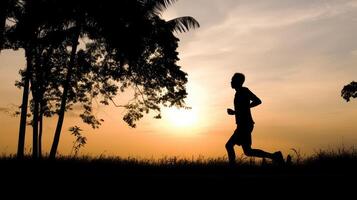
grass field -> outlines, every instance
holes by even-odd
[[[349,195],[354,193],[357,177],[357,149],[343,149],[336,150],[320,151],[309,157],[301,157],[297,154],[293,155],[291,163],[281,166],[259,159],[248,159],[244,157],[239,158],[236,166],[232,167],[228,165],[225,158],[209,159],[204,158],[192,160],[173,158],[166,158],[154,160],[141,160],[133,158],[103,157],[60,157],[56,160],[32,160],[28,158],[19,161],[12,156],[2,156],[0,162],[1,184],[4,191],[19,188],[28,192],[37,191],[51,191],[59,196],[71,191],[78,195],[118,194],[143,195],[151,196],[168,192],[177,196],[194,193],[208,195],[212,194],[233,195],[247,194],[254,195],[269,194],[273,196],[282,192],[287,192],[291,195],[296,196],[307,194],[314,194],[319,196],[340,195]]]

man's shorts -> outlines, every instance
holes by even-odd
[[[247,125],[237,125],[237,127],[233,134],[229,140],[229,142],[234,144],[241,145],[247,145],[251,146],[252,144],[252,139],[251,135],[254,127],[254,124],[249,124]]]

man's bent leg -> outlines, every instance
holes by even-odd
[[[273,154],[269,153],[259,149],[252,149],[250,145],[242,145],[243,150],[245,155],[248,156],[250,156],[262,158],[268,158],[273,159]]]
[[[226,143],[225,147],[227,151],[228,155],[229,162],[231,165],[235,164],[235,160],[236,158],[234,148],[234,143],[230,140]]]

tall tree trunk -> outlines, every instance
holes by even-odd
[[[34,147],[36,144],[37,151],[37,155],[33,155],[35,159],[36,158],[42,158],[42,130],[43,116],[44,94],[44,86],[45,74],[44,69],[43,67],[48,63],[45,61],[48,61],[48,56],[43,57],[42,53],[45,49],[39,48],[36,52],[36,63],[37,63],[36,67],[34,67],[35,74],[36,76],[35,81],[32,88],[34,89],[32,91],[33,95],[35,104],[34,111],[34,126],[36,129],[36,131],[34,127],[33,133],[33,143]]]
[[[28,105],[29,87],[30,80],[30,76],[32,72],[32,55],[31,48],[26,48],[25,51],[27,64],[27,68],[25,74],[25,78],[24,82],[23,95],[21,107],[21,115],[20,120],[19,135],[18,142],[17,157],[19,158],[23,158],[24,154],[25,135],[26,129],[26,122]]]
[[[4,34],[6,23],[7,16],[7,12],[8,8],[9,0],[1,0],[0,5],[0,52],[3,48],[4,40]]]
[[[33,140],[32,155],[33,159],[37,159],[38,157],[38,130],[39,112],[39,103],[37,95],[37,92],[34,92],[35,88],[34,88],[32,92],[32,93],[34,97],[34,104],[33,121]],[[36,84],[32,85],[35,86],[35,85]]]
[[[44,108],[46,104],[46,102],[44,99],[44,95],[46,86],[43,84],[46,84],[44,80],[46,79],[46,75],[45,68],[42,68],[40,71],[39,90],[40,111],[39,116],[39,131],[38,146],[39,156],[40,160],[43,156],[42,153],[42,142],[43,126],[43,122]],[[50,55],[46,54],[43,61],[43,67],[47,65],[50,58]],[[50,48],[47,52],[52,52],[53,50],[53,49],[52,45],[49,45],[49,49]]]
[[[39,86],[40,86],[39,82],[41,79],[38,74],[40,74],[37,72],[41,71],[39,63],[39,55],[40,55],[38,50],[37,48],[33,56],[34,58],[33,73],[31,74],[30,81],[31,86],[30,88],[32,93],[33,101],[33,116],[32,125],[33,129],[32,154],[32,158],[37,160],[38,156],[38,133],[39,111],[40,97],[39,99],[40,90]]]
[[[38,144],[38,148],[39,158],[42,158],[42,140],[43,124],[43,101],[41,101],[40,106],[39,122],[39,131]]]
[[[72,47],[69,65],[68,64],[68,69],[65,82],[63,87],[63,92],[61,102],[60,110],[58,114],[59,116],[58,121],[55,132],[54,138],[49,157],[51,158],[49,159],[54,159],[56,155],[60,137],[62,126],[63,124],[66,105],[67,102],[68,92],[70,85],[72,74],[73,69],[75,64],[75,60],[77,48],[79,43],[78,42],[80,34],[80,32],[79,27],[76,31],[72,40]]]

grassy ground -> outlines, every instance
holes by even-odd
[[[153,196],[167,192],[176,196],[193,193],[206,195],[215,194],[239,196],[243,194],[256,195],[266,194],[277,195],[282,192],[287,192],[294,197],[306,194],[314,194],[319,196],[340,195],[348,195],[354,191],[357,175],[357,151],[353,149],[338,149],[340,150],[321,151],[310,157],[303,158],[298,155],[293,155],[291,163],[284,166],[279,166],[267,161],[239,158],[236,166],[229,167],[225,158],[188,160],[175,158],[166,158],[155,160],[140,160],[133,158],[124,159],[116,157],[59,157],[56,161],[46,160],[32,160],[28,158],[19,161],[12,156],[1,156],[0,161],[0,173],[4,191],[19,188],[28,192],[37,191],[51,191],[58,195],[63,195],[74,191],[78,196],[85,195],[109,195],[124,194],[132,196],[139,195]]]

